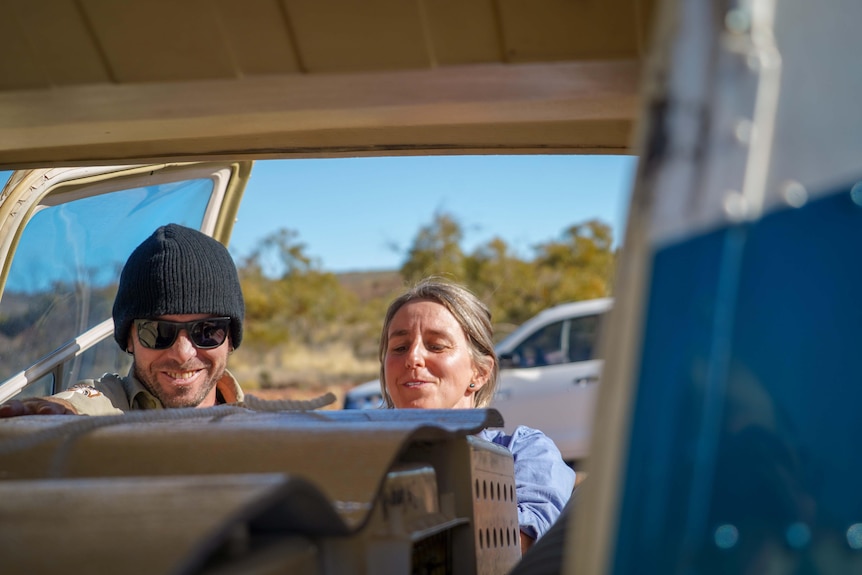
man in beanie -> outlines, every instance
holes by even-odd
[[[244,313],[244,302],[236,267],[226,248],[216,240],[196,230],[173,224],[159,228],[133,251],[123,268],[113,309],[114,337],[122,349],[134,357],[133,365],[128,375],[107,374],[96,380],[85,380],[62,392],[49,397],[10,401],[0,407],[0,417],[41,414],[109,415],[133,410],[190,407],[203,407],[242,401],[243,394],[236,380],[226,369],[228,355],[241,344]]]

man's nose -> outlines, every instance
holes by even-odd
[[[184,361],[196,355],[196,349],[190,339],[188,332],[183,328],[177,335],[177,337],[170,349],[172,354],[180,357]]]

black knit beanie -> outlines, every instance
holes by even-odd
[[[175,224],[169,224],[159,228],[133,251],[123,268],[113,309],[114,338],[123,350],[127,350],[129,333],[134,319],[152,319],[163,315],[196,314],[210,314],[231,317],[231,343],[234,348],[239,348],[242,338],[245,307],[236,267],[228,251],[221,243],[199,231]]]

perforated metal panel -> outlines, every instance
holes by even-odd
[[[58,500],[68,512],[61,523],[68,532],[98,532],[98,538],[80,541],[72,537],[54,545],[37,572],[60,572],[72,563],[92,572],[113,572],[122,556],[141,555],[137,562],[121,566],[125,573],[257,573],[288,572],[342,575],[397,575],[416,572],[461,575],[504,575],[520,558],[512,456],[505,448],[473,437],[481,428],[503,424],[495,410],[400,410],[257,413],[233,405],[214,408],[164,410],[103,417],[37,417],[0,420],[0,516],[15,517],[15,530],[0,530],[0,552],[6,566],[24,566],[56,528]],[[129,509],[141,521],[129,524]],[[110,547],[111,553],[96,553],[99,546]]]
[[[471,473],[473,492],[473,529],[476,549],[477,573],[484,574],[507,572],[521,557],[518,519],[517,515],[513,460],[508,453],[504,454],[493,445],[478,441],[471,441]]]

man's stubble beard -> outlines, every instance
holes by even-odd
[[[209,394],[223,376],[226,370],[226,364],[219,365],[213,364],[203,367],[211,373],[203,385],[194,391],[194,395],[174,395],[168,396],[162,392],[158,385],[157,374],[153,374],[154,381],[151,381],[149,374],[142,372],[136,362],[133,367],[134,375],[148,391],[160,401],[164,408],[194,408],[199,406]],[[184,369],[171,367],[171,371],[185,371]]]

